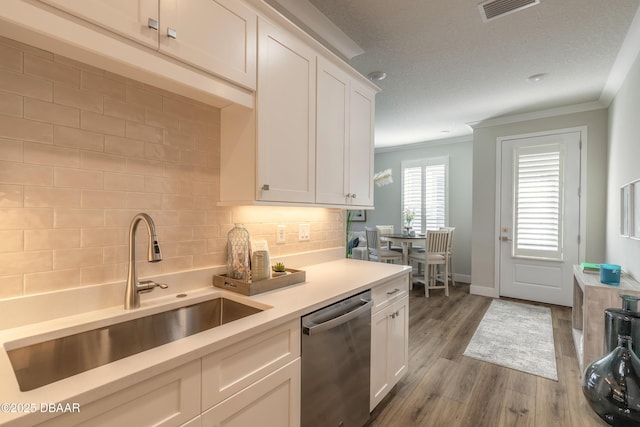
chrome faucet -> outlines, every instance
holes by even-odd
[[[157,239],[154,222],[148,214],[142,213],[138,213],[132,220],[129,231],[129,258],[128,275],[125,294],[124,308],[127,310],[140,307],[140,299],[139,294],[150,292],[157,286],[165,290],[168,286],[165,284],[161,284],[151,281],[138,281],[136,269],[135,244],[135,234],[137,229],[138,223],[142,221],[146,225],[149,237],[148,252],[148,262],[158,262],[162,260],[162,256]]]

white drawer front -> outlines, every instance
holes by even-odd
[[[372,291],[372,297],[374,304],[372,309],[372,313],[375,313],[393,303],[408,294],[408,275],[403,276],[389,281],[373,288]]]
[[[202,360],[202,407],[203,411],[209,408],[300,356],[300,320],[296,319],[290,322],[206,356]]]

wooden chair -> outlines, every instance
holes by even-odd
[[[365,227],[367,246],[369,259],[373,261],[384,262],[393,262],[398,261],[400,264],[402,261],[402,253],[382,248],[379,237],[378,230],[374,228]]]
[[[382,236],[386,234],[394,234],[394,225],[377,225],[376,227],[379,236]],[[382,245],[386,244],[387,249],[400,252],[403,250],[401,246],[393,246],[391,241],[384,240],[380,237]]]
[[[448,257],[448,261],[449,279],[451,280],[452,286],[456,286],[454,278],[454,267],[453,244],[455,227],[441,227],[440,230],[448,230],[450,235],[449,234]]]
[[[410,255],[410,260],[424,265],[424,274],[422,279],[415,280],[416,282],[424,284],[425,290],[425,297],[429,297],[429,289],[445,289],[445,296],[449,296],[448,281],[448,259],[448,250],[450,234],[448,230],[438,230],[436,231],[428,231],[427,236],[427,249],[423,252],[415,252]],[[444,271],[439,270],[438,266],[444,266]]]

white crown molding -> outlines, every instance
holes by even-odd
[[[607,80],[600,96],[600,102],[608,107],[621,87],[632,66],[640,53],[640,8],[638,8],[625,38],[619,51],[615,61],[611,69]]]
[[[443,139],[433,140],[414,143],[405,144],[385,147],[375,148],[375,154],[380,154],[390,152],[395,152],[400,151],[422,149],[442,145],[449,145],[459,143],[468,143],[473,142],[473,135],[466,135],[464,136],[454,137]]]
[[[331,50],[338,53],[348,60],[356,56],[363,54],[364,50],[358,45],[314,6],[306,0],[264,0],[269,4],[295,23],[318,38]]]
[[[474,129],[489,127],[526,121],[552,117],[563,115],[607,108],[605,104],[600,101],[591,102],[576,104],[543,110],[519,114],[509,115],[475,122],[467,123],[467,125]]]

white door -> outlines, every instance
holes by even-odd
[[[500,143],[501,155],[499,255],[499,279],[500,295],[515,298],[568,306],[572,306],[572,266],[579,261],[579,231],[580,131],[513,139],[503,139]]]

